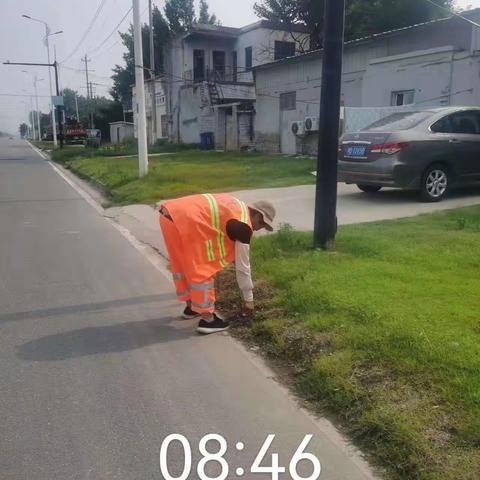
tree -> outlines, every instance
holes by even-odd
[[[195,21],[195,13],[193,0],[167,0],[165,6],[165,15],[168,21],[170,28],[173,33],[180,33],[186,31]]]
[[[25,123],[21,123],[19,127],[19,132],[22,138],[24,138],[28,135],[28,131],[29,129],[27,124]]]
[[[131,88],[135,81],[134,44],[133,28],[131,25],[129,30],[123,33],[119,33],[123,43],[127,51],[123,54],[124,66],[118,65],[114,66],[112,78],[114,85],[110,93],[114,99],[126,105],[130,104],[132,95]],[[155,74],[163,73],[164,69],[164,56],[163,48],[168,40],[170,33],[169,25],[159,9],[156,6],[153,11],[154,52],[155,56]],[[150,64],[149,28],[145,23],[142,27],[143,55],[143,65],[148,68]],[[145,70],[146,77],[149,78],[149,70]]]
[[[95,127],[101,130],[104,139],[109,137],[109,123],[123,120],[123,113],[122,104],[117,101],[111,100],[102,96],[92,99],[88,99],[84,96],[70,89],[63,89],[65,115],[67,119],[67,124],[71,123],[70,119],[76,115],[76,111],[75,96],[77,96],[79,115],[79,123],[85,127],[89,124],[90,111],[93,112],[93,118]]]
[[[413,0],[346,0],[346,30],[345,34],[346,40],[351,40],[381,32],[404,27],[446,16],[444,10],[425,1]],[[290,23],[300,23],[306,26],[311,34],[311,48],[318,48],[322,44],[323,23],[325,4],[325,0],[262,0],[254,5],[254,10],[259,17],[274,21]],[[454,0],[436,0],[440,6],[451,8]]]
[[[217,24],[217,19],[215,14],[210,15],[208,3],[204,0],[200,0],[200,8],[198,20],[198,23],[203,24],[213,24],[211,25]]]

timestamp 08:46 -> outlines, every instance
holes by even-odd
[[[228,449],[227,441],[224,437],[218,434],[213,433],[203,436],[198,445],[198,449],[202,457],[196,466],[196,476],[190,477],[193,468],[192,461],[192,449],[189,441],[185,436],[178,434],[171,434],[163,440],[160,451],[160,471],[163,480],[187,480],[191,478],[197,478],[201,480],[224,480],[235,477],[242,477],[247,472],[240,466],[230,472],[230,466],[224,457]],[[314,454],[305,451],[314,435],[306,435],[291,458],[288,467],[289,478],[293,480],[315,480],[319,478],[321,473],[321,464],[319,460]],[[287,468],[279,465],[279,453],[272,453],[270,463],[266,458],[269,448],[275,438],[275,434],[269,434],[265,440],[248,471],[251,475],[264,474],[270,475],[271,480],[279,480],[280,474],[287,473]],[[179,442],[183,448],[184,460],[182,473],[177,476],[171,476],[169,469],[169,447],[172,442]],[[209,462],[215,462],[221,472],[215,476],[209,476],[204,469]],[[309,471],[314,471],[308,476],[301,476],[298,471],[299,462],[310,462]],[[242,451],[245,447],[241,441],[235,444],[236,451]],[[216,447],[211,446],[216,443]]]

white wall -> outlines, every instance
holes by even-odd
[[[391,105],[393,91],[415,90],[415,102],[421,106],[462,105],[480,105],[480,55],[472,52],[472,47],[459,52],[458,43],[464,44],[471,29],[460,25],[470,31],[454,38],[449,37],[461,26],[456,23],[451,25],[440,22],[431,37],[421,37],[417,31],[406,31],[401,35],[347,46],[344,53],[342,88],[342,99],[346,107],[370,107]],[[299,59],[279,63],[270,67],[256,70],[256,139],[257,147],[262,150],[277,151],[285,136],[291,135],[285,121],[281,124],[285,116],[279,109],[279,97],[282,92],[297,91],[297,109],[287,115],[303,120],[306,116],[319,115],[322,61],[321,54],[310,54]],[[301,140],[297,142],[297,151],[303,151],[305,141]],[[407,49],[416,43],[419,48],[413,51]],[[444,46],[429,48],[433,45],[444,42]],[[316,141],[307,138],[306,142],[315,145]],[[284,147],[285,153],[291,153],[289,148]],[[473,40],[480,42],[474,35]],[[423,44],[429,49],[422,49]]]

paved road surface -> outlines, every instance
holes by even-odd
[[[0,480],[106,480],[160,479],[157,454],[163,438],[170,433],[183,433],[192,443],[195,461],[199,459],[196,443],[204,434],[214,432],[225,435],[231,447],[226,456],[234,472],[228,478],[236,478],[235,468],[248,466],[268,433],[277,433],[274,448],[280,455],[280,463],[286,465],[305,433],[316,435],[309,448],[321,459],[323,467],[321,479],[354,480],[373,478],[368,469],[325,420],[315,421],[301,410],[272,377],[261,361],[250,355],[227,335],[200,337],[194,333],[194,323],[175,319],[178,309],[169,281],[104,218],[94,209],[43,160],[22,141],[0,140],[0,418]],[[171,474],[178,474],[182,461],[180,449],[175,445],[170,454]],[[246,444],[244,452],[236,452],[234,446],[238,440]],[[271,478],[247,473],[243,478]]]

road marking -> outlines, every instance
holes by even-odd
[[[93,208],[111,225],[122,234],[125,239],[129,241],[132,246],[140,253],[164,276],[168,279],[171,279],[171,275],[168,269],[167,269],[165,260],[150,247],[144,244],[131,234],[129,230],[105,215],[105,210],[83,189],[69,178],[51,161],[39,150],[27,141],[33,150],[46,160],[52,169],[69,185]]]

